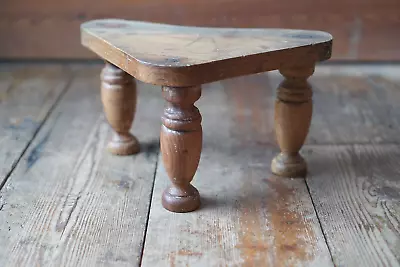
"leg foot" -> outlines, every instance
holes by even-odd
[[[273,159],[271,166],[272,172],[277,175],[287,177],[305,177],[307,173],[307,165],[305,161],[301,155],[297,153],[298,154],[291,155],[283,152],[279,154]]]
[[[164,191],[162,198],[162,205],[168,210],[174,212],[189,212],[197,209],[200,205],[200,198],[198,190],[190,184],[197,169],[199,163],[202,146],[202,137],[201,116],[199,110],[194,106],[194,102],[199,99],[201,92],[201,86],[196,86],[192,87],[179,88],[171,87],[163,87],[163,97],[168,101],[162,118],[161,137],[161,149],[164,165],[172,184]]]
[[[199,208],[200,204],[200,196],[198,190],[190,184],[186,189],[181,189],[173,186],[169,187],[163,192],[162,199],[162,204],[164,208],[170,211],[175,212],[188,212],[193,211]]]
[[[304,177],[307,172],[307,167],[306,163],[299,153],[302,146],[308,133],[312,115],[312,92],[311,88],[306,79],[314,73],[314,66],[308,66],[296,67],[280,70],[281,74],[286,78],[280,85],[278,89],[277,99],[275,105],[275,129],[279,146],[282,152],[274,158],[271,165],[272,172],[277,175],[288,177]]]
[[[106,117],[114,132],[113,136],[107,147],[109,152],[118,155],[128,155],[138,153],[140,149],[138,141],[129,131],[133,122],[136,106],[136,86],[133,77],[117,67],[107,62],[101,74],[102,85],[101,88],[101,97]]]
[[[129,155],[138,153],[140,150],[140,146],[138,140],[133,135],[129,133],[126,135],[119,134],[115,132],[112,138],[108,144],[107,149],[110,153],[117,155]]]

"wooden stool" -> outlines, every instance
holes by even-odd
[[[201,114],[194,104],[200,97],[202,84],[233,77],[269,71],[278,69],[285,79],[279,86],[275,108],[275,124],[277,139],[282,152],[273,159],[271,166],[273,173],[287,177],[306,176],[307,166],[299,152],[308,133],[312,114],[312,90],[306,79],[313,74],[316,62],[331,58],[332,37],[328,32],[280,29],[241,29],[186,27],[132,21],[107,19],[87,22],[81,26],[82,44],[100,56],[107,62],[101,74],[102,84],[101,92],[106,116],[115,133],[108,147],[110,152],[119,155],[135,154],[139,151],[138,140],[129,132],[134,117],[136,101],[136,89],[133,77],[144,82],[162,86],[162,94],[167,102],[162,118],[161,137],[161,148],[164,165],[172,183],[163,193],[162,203],[165,208],[174,212],[189,212],[197,209],[200,204],[199,192],[190,184],[197,169],[202,148],[202,137]]]

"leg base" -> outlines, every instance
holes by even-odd
[[[108,151],[113,154],[118,155],[130,155],[138,153],[140,150],[140,148],[138,140],[132,135],[131,134],[125,135],[114,134],[112,138],[107,147]]]
[[[272,162],[271,167],[273,173],[279,176],[290,177],[305,177],[307,173],[307,167],[306,163],[300,154],[288,155],[290,154],[285,153],[281,153],[275,157]]]
[[[172,212],[182,213],[189,212],[193,211],[199,208],[200,204],[200,197],[199,193],[197,189],[191,185],[189,185],[188,189],[183,192],[177,188],[171,186],[164,191],[162,197],[162,204],[164,208]]]

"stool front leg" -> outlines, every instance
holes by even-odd
[[[194,106],[194,102],[200,98],[201,94],[201,87],[199,86],[181,88],[173,87],[162,87],[163,96],[167,102],[162,119],[161,136],[160,140],[163,162],[166,170],[172,183],[163,193],[162,198],[162,203],[163,207],[170,211],[177,212],[189,212],[197,209],[200,205],[200,198],[199,193],[195,187],[190,184],[197,169],[199,163],[202,146],[202,138],[201,115],[198,109]]]
[[[299,151],[303,145],[309,130],[312,114],[312,90],[310,85],[306,79],[314,73],[314,65],[311,66],[282,69],[279,71],[285,78],[278,88],[277,99],[275,105],[275,129],[278,143],[282,152],[274,158],[271,165],[272,172],[277,175],[288,177],[304,177],[307,172],[307,164],[299,153]]]
[[[107,62],[101,73],[101,97],[106,117],[114,132],[113,136],[108,145],[108,150],[112,153],[118,155],[128,155],[138,153],[140,149],[137,139],[129,132],[133,122],[136,108],[136,85],[133,77],[117,67]]]

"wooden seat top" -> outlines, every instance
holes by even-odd
[[[154,84],[172,86],[188,86],[201,84],[228,78],[306,64],[326,60],[331,57],[332,37],[329,33],[318,31],[283,29],[246,29],[224,28],[211,28],[180,26],[134,21],[111,19],[87,21],[81,25],[81,34],[82,44],[106,60],[117,66],[141,81]]]

